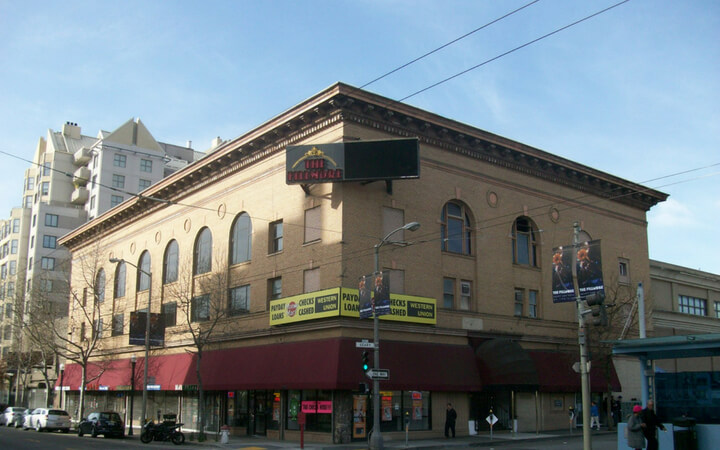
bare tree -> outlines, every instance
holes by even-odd
[[[44,348],[48,356],[54,353],[61,358],[78,364],[81,370],[80,394],[78,412],[79,418],[84,416],[85,389],[88,384],[101,376],[107,365],[107,361],[96,356],[102,354],[102,337],[105,326],[100,315],[100,308],[105,296],[106,281],[101,265],[101,255],[100,248],[96,246],[91,252],[75,259],[73,278],[70,282],[69,262],[59,269],[64,277],[54,278],[52,292],[39,286],[33,286],[27,296],[30,300],[27,304],[25,316],[25,324],[35,343]]]
[[[198,414],[199,440],[205,440],[205,408],[202,372],[203,354],[214,341],[216,337],[224,332],[228,323],[225,319],[229,317],[228,302],[228,281],[227,262],[220,256],[216,256],[214,266],[221,269],[211,270],[196,276],[196,266],[190,261],[180,265],[181,269],[178,274],[178,280],[168,286],[165,292],[165,298],[169,301],[175,301],[185,325],[177,333],[190,338],[192,342],[192,347],[185,350],[195,356],[196,365],[195,369],[198,382]]]
[[[637,328],[636,323],[637,310],[635,305],[637,298],[632,283],[619,283],[617,277],[614,277],[604,284],[605,292],[605,300],[607,319],[607,325],[592,325],[593,318],[589,316],[586,321],[587,326],[588,346],[593,364],[600,367],[607,384],[604,388],[607,394],[606,407],[609,427],[611,431],[615,425],[611,419],[613,389],[611,384],[613,367],[612,358],[612,341],[620,339],[629,333],[636,332]]]

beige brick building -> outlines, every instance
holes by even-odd
[[[601,240],[604,280],[616,280],[620,262],[631,267],[634,280],[649,282],[646,212],[666,195],[509,139],[338,83],[234,140],[61,239],[73,254],[73,292],[70,331],[79,342],[81,331],[103,323],[94,371],[103,373],[89,384],[87,408],[112,408],[128,415],[131,355],[143,366],[143,346],[129,345],[130,313],[147,308],[148,294],[152,292],[151,313],[163,313],[166,323],[164,346],[152,349],[149,367],[151,389],[149,411],[177,412],[184,423],[197,428],[196,361],[189,325],[205,331],[215,325],[203,353],[201,371],[209,430],[227,422],[236,433],[260,434],[287,440],[299,439],[298,409],[324,411],[308,415],[308,438],[331,443],[364,438],[363,420],[372,423],[365,395],[357,395],[358,384],[367,381],[360,367],[361,351],[354,342],[372,338],[372,321],[356,317],[358,277],[374,272],[374,247],[390,232],[408,222],[420,222],[420,230],[397,233],[379,251],[379,268],[390,277],[394,314],[381,322],[381,367],[390,370],[390,380],[381,382],[383,433],[401,433],[404,414],[409,414],[412,437],[437,436],[443,432],[445,404],[452,401],[458,412],[458,433],[468,433],[469,420],[483,421],[491,406],[502,426],[534,431],[564,428],[581,384],[570,368],[577,355],[577,321],[574,303],[552,303],[552,248],[572,243],[574,222],[582,224],[583,240]],[[286,184],[286,147],[293,145],[321,144],[417,137],[420,151],[420,178],[391,181]],[[64,380],[71,414],[80,384],[78,367],[68,363]],[[290,316],[292,307],[324,302],[337,299],[328,313]],[[89,292],[101,300],[94,309],[79,305]],[[422,305],[433,313],[423,319],[408,305]],[[215,322],[214,302],[222,303],[222,316]],[[594,370],[593,387],[607,385]],[[126,265],[109,263],[110,257],[126,260]],[[151,280],[133,266],[153,274]],[[135,373],[135,387],[143,382]]]

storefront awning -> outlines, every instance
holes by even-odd
[[[573,370],[573,365],[580,359],[577,354],[557,351],[525,350],[516,342],[506,339],[493,339],[485,342],[478,347],[476,354],[483,384],[487,389],[537,390],[545,392],[579,392],[581,388],[581,375]],[[595,361],[591,364],[590,385],[593,392],[607,391],[608,382],[615,392],[621,389],[618,377],[611,358],[600,361]]]
[[[355,390],[361,382],[371,382],[361,370],[361,356],[363,349],[356,348],[354,339],[329,339],[323,340],[245,347],[204,352],[201,364],[204,390],[289,389],[302,389]],[[420,390],[466,392],[481,390],[480,377],[472,349],[468,346],[464,346],[388,341],[381,341],[381,368],[390,370],[390,379],[381,381],[381,388],[389,390]],[[186,389],[197,385],[195,366],[197,356],[185,353],[171,355],[151,356],[148,368],[149,384],[160,390]],[[88,370],[88,390],[128,390],[131,384],[131,360],[126,358],[105,363],[91,364]],[[67,364],[62,384],[73,390],[79,389],[81,372],[78,364]],[[138,358],[135,371],[135,390],[141,390],[144,358]]]

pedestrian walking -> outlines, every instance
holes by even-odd
[[[640,414],[642,430],[644,435],[647,440],[647,450],[658,450],[659,445],[657,435],[657,430],[658,428],[664,431],[667,431],[655,413],[654,408],[654,400],[648,400],[646,407]]]
[[[449,431],[452,431],[452,437],[455,438],[455,426],[457,417],[457,413],[453,408],[451,403],[448,403],[447,405],[445,427],[445,437],[449,439]]]
[[[646,445],[640,415],[642,408],[639,404],[633,407],[633,413],[629,418],[627,423],[626,436],[628,447],[638,450],[645,448]]]
[[[596,402],[592,402],[591,405],[591,421],[590,426],[591,430],[596,424],[598,432],[600,429],[599,408]]]

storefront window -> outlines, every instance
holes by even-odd
[[[301,411],[303,403],[314,403],[313,408],[316,412],[324,409],[317,406],[321,402],[329,403],[331,406],[333,400],[332,391],[328,390],[306,390],[302,391],[288,391],[287,430],[299,430],[299,426],[297,421],[297,417]],[[328,412],[318,412],[306,414],[306,424],[305,428],[307,431],[328,432],[332,432],[332,409]]]
[[[232,427],[248,427],[248,395],[247,391],[232,391],[228,393],[228,425]]]
[[[381,391],[381,430],[387,432],[404,430],[404,418],[409,416],[410,422],[410,430],[429,430],[431,427],[431,421],[430,414],[431,408],[429,391]]]

